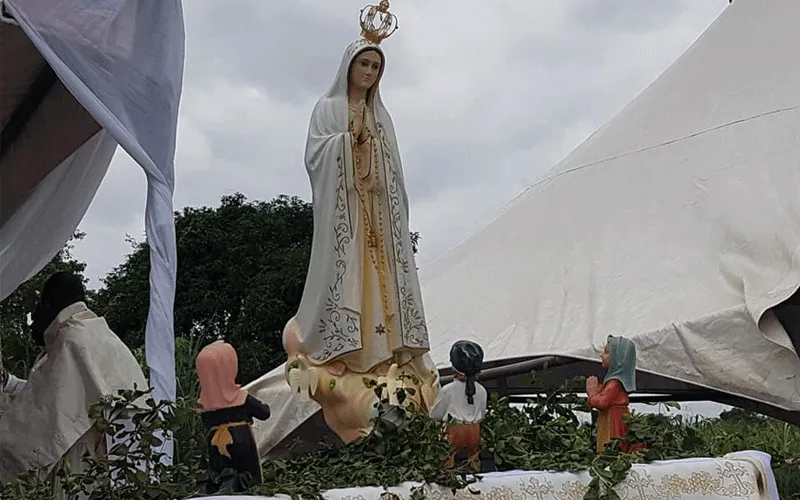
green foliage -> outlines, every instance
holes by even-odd
[[[195,360],[199,352],[207,342],[201,337],[188,338],[177,338],[175,347],[176,359],[176,380],[177,391],[180,401],[175,407],[182,417],[178,421],[180,425],[173,426],[168,429],[173,435],[175,448],[174,459],[176,463],[180,463],[196,461],[196,457],[205,453],[202,442],[205,432],[202,422],[195,409],[194,403],[199,398],[200,390],[199,381],[195,371]],[[134,354],[143,370],[147,374],[149,370],[146,364],[144,348],[135,349]]]
[[[692,425],[703,438],[707,448],[706,456],[718,456],[744,449],[753,449],[762,451],[772,456],[772,463],[781,496],[784,500],[795,499],[800,500],[800,427],[739,410],[730,412],[745,418],[730,418],[730,414],[725,419],[700,421]]]
[[[531,400],[531,404],[520,407],[511,407],[506,400],[493,395],[487,415],[482,426],[482,448],[493,453],[497,467],[502,470],[522,469],[527,470],[572,470],[585,469],[593,457],[594,438],[589,427],[581,424],[572,410],[584,409],[585,404],[573,394],[565,394],[559,391],[547,391]]]
[[[78,231],[72,236],[63,249],[59,251],[43,269],[33,277],[21,285],[10,295],[0,303],[0,350],[2,354],[0,365],[4,367],[10,372],[20,376],[28,372],[40,351],[33,343],[28,325],[28,316],[33,312],[38,301],[38,295],[45,282],[50,275],[59,271],[68,271],[82,276],[85,269],[86,264],[73,258],[71,251],[74,247],[74,242],[82,239],[86,235]]]
[[[752,424],[761,424],[766,420],[764,416],[758,414],[750,411],[738,408],[732,408],[732,409],[721,412],[719,419],[723,421],[736,422],[740,422]]]
[[[115,396],[110,395],[91,407],[90,414],[96,421],[99,431],[115,438],[115,445],[109,450],[108,457],[96,458],[87,457],[84,461],[84,470],[79,473],[68,473],[68,463],[60,464],[55,473],[61,490],[71,498],[75,495],[84,495],[84,500],[145,500],[189,498],[198,494],[196,480],[201,461],[199,452],[185,457],[183,461],[169,466],[162,462],[163,453],[158,450],[163,443],[163,431],[182,427],[187,420],[194,417],[190,404],[183,400],[176,403],[157,403],[147,396],[149,391],[135,390],[122,390]],[[45,500],[53,497],[51,488],[37,471],[31,471],[11,484],[0,487],[0,498],[7,500]],[[200,450],[199,443],[193,442],[194,450]],[[134,424],[126,427],[125,422],[129,418]]]
[[[576,419],[572,410],[586,409],[578,398],[550,390],[524,406],[510,405],[506,399],[493,397],[483,426],[482,447],[493,452],[500,470],[524,469],[565,471],[588,470],[593,479],[587,499],[616,499],[611,487],[624,478],[632,463],[692,456],[717,456],[743,449],[759,449],[771,454],[782,499],[800,498],[800,428],[766,419],[755,425],[736,421],[715,419],[688,423],[679,415],[635,414],[631,419],[628,439],[649,443],[646,451],[634,454],[621,453],[618,441],[612,441],[604,454],[595,454],[592,428]],[[372,382],[380,399],[373,434],[349,445],[324,448],[317,452],[290,460],[269,462],[264,465],[265,483],[248,493],[265,495],[286,494],[296,498],[320,498],[319,493],[328,489],[361,486],[387,486],[409,481],[438,484],[455,489],[469,487],[469,482],[458,471],[446,471],[442,465],[450,452],[441,424],[409,407],[390,406],[383,393],[384,387]],[[132,433],[102,415],[130,413],[142,391],[124,391],[117,397],[107,398],[93,410],[102,428],[123,442],[111,452],[118,456],[110,460],[88,460],[87,470],[80,474],[61,474],[60,481],[67,491],[89,493],[89,499],[183,499],[199,495],[195,479],[203,472],[205,450],[204,433],[194,408],[194,398],[182,398],[174,405],[147,403],[146,408],[138,413],[136,430]],[[181,452],[173,467],[155,464],[148,473],[158,481],[152,482],[136,467],[152,448],[158,446],[157,431],[170,430],[179,442]],[[0,489],[0,498],[7,500],[51,499],[49,486],[34,474],[29,474]],[[110,489],[108,472],[111,467],[120,471],[125,480],[117,489]],[[190,344],[183,342],[179,352],[193,359],[194,353]],[[142,443],[138,449],[133,446],[134,441]]]
[[[631,454],[620,452],[620,441],[612,441],[603,454],[595,454],[595,437],[591,426],[579,422],[575,411],[589,411],[584,401],[575,395],[561,392],[574,383],[568,380],[559,391],[548,391],[541,387],[536,387],[541,394],[522,407],[516,408],[494,395],[485,421],[482,427],[482,448],[493,452],[498,470],[548,470],[565,471],[588,470],[592,478],[586,499],[615,498],[612,487],[624,479],[632,464],[664,459],[683,458],[702,449],[702,442],[693,428],[683,425],[680,416],[652,414],[636,414],[630,419],[628,441],[648,443],[648,448],[641,452]]]
[[[373,420],[374,428],[371,434],[351,444],[338,447],[327,446],[319,451],[287,461],[275,461],[267,463],[264,468],[265,484],[253,490],[257,494],[268,495],[285,494],[293,497],[320,498],[319,493],[328,489],[362,486],[391,486],[406,482],[434,483],[455,489],[463,488],[468,484],[458,472],[445,470],[443,465],[452,450],[445,438],[442,424],[417,411],[413,406],[402,404],[413,389],[398,388],[397,393],[401,406],[390,405],[385,390],[386,384],[379,385],[374,381],[367,381],[375,390],[379,400],[376,406],[376,415]],[[416,447],[410,443],[420,443]]]
[[[176,337],[213,339],[220,336],[233,344],[240,353],[240,382],[247,382],[266,372],[284,359],[281,333],[287,319],[295,313],[302,293],[310,252],[313,229],[311,205],[295,197],[280,196],[269,202],[248,201],[242,194],[223,197],[219,207],[186,208],[176,215],[178,270],[174,316]],[[133,252],[106,277],[97,298],[97,312],[104,315],[112,328],[133,348],[143,345],[148,306],[149,249],[146,242],[134,243]]]
[[[482,449],[492,452],[499,470],[544,470],[565,471],[588,470],[592,478],[586,499],[617,499],[612,487],[624,479],[634,463],[693,457],[711,457],[746,449],[762,450],[773,455],[777,482],[783,498],[800,498],[800,428],[763,418],[757,431],[739,428],[719,419],[687,423],[680,414],[636,413],[630,419],[628,440],[647,443],[646,450],[631,454],[620,451],[621,440],[612,440],[602,454],[595,454],[595,437],[591,426],[580,422],[574,412],[588,409],[580,398],[557,391],[546,391],[526,405],[511,405],[506,399],[493,396],[482,429]],[[286,494],[316,498],[316,494],[325,489],[361,486],[383,486],[410,481],[441,484],[454,488],[468,487],[466,480],[457,473],[443,470],[442,465],[449,452],[441,424],[405,409],[400,422],[384,428],[377,426],[378,432],[356,443],[338,448],[328,447],[316,453],[285,461],[272,462],[265,465],[266,484],[256,491],[262,494]],[[383,407],[381,419],[397,422],[394,417],[387,419],[389,408]]]

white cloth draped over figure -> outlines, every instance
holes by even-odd
[[[45,332],[45,353],[36,362],[25,384],[8,405],[0,418],[0,482],[7,482],[32,469],[52,470],[63,458],[67,457],[72,473],[82,470],[82,457],[103,449],[105,442],[89,415],[89,408],[107,395],[116,395],[119,389],[147,389],[148,385],[140,365],[127,347],[110,329],[104,319],[96,315],[82,302],[77,302],[63,309]]]
[[[334,84],[313,109],[307,140],[305,162],[312,186],[314,225],[312,253],[304,292],[296,318],[301,348],[316,365],[340,358],[351,371],[364,372],[404,351],[404,359],[397,359],[400,365],[410,360],[411,354],[429,350],[429,341],[408,225],[409,207],[393,123],[380,95],[379,86],[384,66],[367,99],[367,126],[374,138],[372,165],[379,183],[371,193],[361,187],[355,165],[358,161],[349,129],[348,100],[348,71],[355,57],[366,49],[383,53],[379,46],[361,38],[346,49]],[[374,233],[376,247],[370,247],[370,237]]]

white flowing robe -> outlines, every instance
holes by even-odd
[[[94,429],[94,423],[89,416],[89,407],[111,393],[116,395],[119,389],[147,389],[148,385],[140,366],[128,348],[111,330],[104,319],[91,312],[82,301],[64,308],[45,332],[45,354],[36,364],[23,388],[6,408],[0,420],[0,482],[9,482],[24,472],[34,469],[49,471],[66,455],[70,459],[72,472],[82,470],[81,458],[86,454],[103,447],[103,436]]]
[[[375,286],[379,273],[369,257],[366,242],[366,228],[355,180],[353,138],[349,131],[348,76],[350,65],[357,55],[365,49],[374,49],[383,54],[380,48],[361,38],[347,47],[333,87],[317,102],[312,114],[306,146],[305,162],[312,187],[314,228],[311,258],[303,296],[295,319],[298,325],[301,350],[317,365],[336,360],[343,361],[351,371],[363,373],[392,358],[401,364],[428,352],[430,346],[408,225],[409,208],[394,128],[389,114],[381,100],[379,89],[380,77],[369,94],[368,107],[372,112],[365,126],[369,126],[376,138],[377,166],[381,189],[378,199],[382,215],[383,237],[378,250],[385,251],[389,314],[383,314],[380,287]]]

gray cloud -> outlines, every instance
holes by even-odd
[[[465,138],[460,140],[438,141],[434,140],[419,144],[400,153],[404,155],[404,169],[406,173],[407,188],[415,201],[419,202],[435,196],[442,186],[457,187],[472,183],[479,174],[481,169],[491,163],[492,151],[483,144],[472,142]]]
[[[187,9],[187,22],[196,33],[213,33],[215,36],[197,36],[195,43],[188,45],[189,57],[203,61],[203,65],[187,68],[192,80],[202,80],[211,72],[239,82],[244,82],[267,89],[276,98],[286,102],[298,103],[305,101],[309,95],[319,95],[331,84],[346,45],[357,37],[359,32],[353,18],[358,14],[357,8],[339,9],[340,15],[335,16],[330,14],[330,8],[303,2],[266,2],[262,0],[240,0],[233,6],[225,3],[199,2],[201,6]],[[387,66],[387,77],[401,82],[410,70],[405,57],[390,57]],[[340,14],[351,10],[350,16]]]
[[[193,78],[202,79],[210,73],[234,80],[268,88],[281,100],[293,101],[301,94],[308,94],[326,84],[324,68],[335,68],[337,63],[336,44],[322,43],[321,32],[335,39],[347,34],[347,24],[299,7],[292,2],[284,2],[279,9],[271,2],[253,1],[237,1],[234,7],[225,3],[205,3],[195,11],[187,6],[187,26],[192,26],[197,34],[195,44],[187,44],[187,53],[203,64],[189,69]],[[187,37],[193,34],[187,28]],[[214,35],[202,36],[198,33]]]
[[[91,226],[113,227],[118,226],[125,227],[138,223],[143,209],[143,195],[146,188],[145,177],[141,169],[122,149],[118,150],[106,176],[100,186],[81,227],[91,229]]]
[[[687,8],[686,2],[682,0],[665,0],[654,2],[632,2],[625,0],[605,0],[601,2],[589,0],[578,1],[575,11],[575,19],[579,24],[588,28],[604,32],[641,33],[659,29],[669,25]]]

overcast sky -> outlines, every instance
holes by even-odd
[[[728,0],[534,0],[393,0],[391,10],[398,16],[400,29],[383,44],[388,59],[381,92],[396,125],[411,205],[411,228],[422,233],[420,266],[441,254],[534,181],[631,100],[683,52],[728,5]],[[345,46],[358,36],[357,14],[365,0],[235,0],[192,0],[184,2],[186,29],[185,80],[178,133],[175,207],[217,205],[221,196],[239,191],[251,199],[269,200],[279,193],[311,197],[302,160],[307,127],[313,104],[332,82]],[[146,182],[140,168],[120,149],[80,228],[88,234],[75,253],[87,262],[92,287],[129,252],[126,234],[142,240]]]

